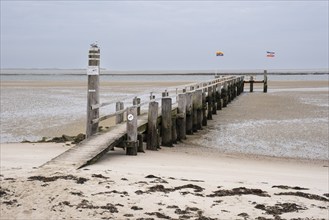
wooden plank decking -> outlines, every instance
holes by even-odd
[[[108,131],[102,133],[98,133],[80,143],[73,147],[56,157],[44,164],[40,167],[48,168],[65,167],[70,168],[74,168],[78,169],[86,165],[91,164],[94,162],[107,152],[112,149],[120,142],[123,140],[126,133],[126,123],[122,123],[113,127]],[[139,132],[144,132],[146,128],[148,117],[146,113],[138,117],[138,127]]]

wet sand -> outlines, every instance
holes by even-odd
[[[95,164],[78,170],[45,170],[36,168],[48,160],[69,148],[66,144],[1,144],[1,219],[107,219],[263,219],[307,219],[327,219],[329,212],[328,165],[328,154],[324,159],[294,158],[283,155],[276,157],[256,154],[262,146],[250,144],[260,142],[271,152],[288,152],[301,151],[312,142],[315,147],[328,146],[328,105],[328,87],[327,82],[300,82],[290,86],[281,82],[271,82],[268,95],[261,93],[259,88],[252,94],[245,93],[216,115],[206,128],[171,148],[162,147],[159,151],[147,151],[135,157],[126,156],[122,148],[108,153]],[[257,151],[248,153],[236,150],[243,148],[243,144]],[[226,146],[231,147],[237,151],[227,151]],[[303,144],[299,145],[295,140],[302,140]],[[294,150],[288,147],[294,145],[298,147]],[[315,92],[306,88],[318,88]],[[290,90],[282,93],[282,88]],[[283,138],[285,142],[277,144]],[[276,124],[282,120],[284,124]]]

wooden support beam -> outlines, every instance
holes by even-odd
[[[201,130],[202,128],[202,117],[203,119],[202,110],[202,89],[199,89],[195,91],[195,95],[196,103],[195,101],[197,111],[196,128],[197,130]]]
[[[138,137],[137,128],[137,108],[136,106],[132,106],[127,109],[127,132],[126,151],[126,155],[133,155],[133,156],[137,155],[138,142],[137,135]]]
[[[141,99],[137,97],[136,96],[133,100],[133,105],[138,105],[141,103]],[[141,107],[139,106],[137,108],[137,115],[140,115],[140,111]]]
[[[172,139],[172,99],[168,97],[163,97],[162,100],[161,111],[162,111],[161,130],[161,134],[162,140],[161,145],[164,146],[171,147],[173,146]]]
[[[213,103],[213,89],[211,85],[209,88],[208,86],[208,93],[207,98],[208,106],[208,110],[207,114],[208,112],[207,118],[208,120],[212,120]]]
[[[213,87],[212,98],[212,114],[215,115],[217,114],[217,100],[216,102],[217,96],[217,92],[216,94],[217,90],[217,85],[216,83]]]
[[[93,120],[99,118],[99,108],[93,110],[91,106],[98,105],[99,103],[99,84],[100,62],[100,48],[96,46],[92,46],[89,50],[89,56],[87,73],[88,77],[88,83],[87,104],[87,117],[86,134],[86,138],[88,138],[94,134],[98,132],[98,122],[96,123],[92,123]]]
[[[253,88],[254,80],[253,76],[250,76],[250,82],[249,80],[250,86],[250,92],[253,92]]]
[[[177,124],[177,139],[180,141],[186,139],[186,93],[184,93],[178,95],[178,107]]]
[[[267,81],[267,70],[264,70],[264,81],[263,92],[266,93],[267,93],[267,86],[268,88]]]
[[[119,113],[121,114],[117,114],[116,117],[116,124],[119,124],[123,122],[124,118],[124,117],[123,113]],[[124,109],[124,103],[122,102],[116,102],[116,112],[117,112]]]
[[[195,89],[192,93],[192,97],[193,113],[192,111],[193,117],[192,116],[193,120],[193,124],[192,126],[193,132],[197,132],[198,128],[197,130],[197,110],[198,106],[197,101],[198,103],[197,97]]]
[[[192,94],[191,92],[187,92],[186,95],[186,134],[193,134],[193,107],[192,98]]]
[[[206,95],[205,88],[202,93],[202,126],[207,126],[207,108]]]
[[[158,102],[157,102],[154,101],[149,103],[148,116],[147,138],[147,147],[145,147],[149,150],[157,150],[158,146],[157,140],[158,138],[158,126],[157,122],[158,116],[158,112],[159,106]]]
[[[173,144],[177,144],[177,109],[176,109],[172,111],[172,142]]]

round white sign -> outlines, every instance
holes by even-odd
[[[129,121],[132,121],[134,118],[135,117],[131,114],[129,114],[127,118],[128,118]]]

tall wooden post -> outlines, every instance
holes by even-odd
[[[264,70],[264,83],[263,92],[266,93],[267,93],[267,70]]]
[[[197,97],[195,89],[192,93],[192,101],[193,109],[192,107],[193,111],[192,113],[193,115],[193,120],[192,122],[193,124],[192,129],[193,127],[193,132],[197,132],[198,128],[197,130],[197,110],[198,106],[197,101],[198,103]]]
[[[158,110],[159,106],[158,102],[157,102],[154,101],[149,103],[148,115],[148,119],[147,138],[147,149],[150,150],[157,150],[157,134],[158,136],[157,130],[157,126]]]
[[[141,101],[141,99],[137,97],[136,96],[133,100],[133,105],[139,105]],[[139,106],[137,106],[137,115],[140,115],[140,111],[141,107]]]
[[[193,107],[192,98],[192,94],[193,93],[190,92],[186,93],[186,134],[193,134]]]
[[[91,105],[95,105],[99,104],[99,84],[100,62],[100,49],[96,44],[92,44],[90,49],[89,50],[89,56],[87,73],[88,77],[88,83],[87,104],[87,119],[86,134],[86,138],[90,137],[98,131],[98,123],[92,123],[92,120],[95,119],[99,118],[99,109],[92,109]]]
[[[208,120],[212,120],[212,114],[213,108],[212,110],[213,105],[213,101],[212,98],[213,100],[212,90],[212,86],[208,87],[208,94],[207,98],[208,106],[208,113],[207,118]]]
[[[250,82],[249,80],[250,84],[250,92],[253,92],[253,85],[254,81],[253,76],[250,76]]]
[[[168,97],[163,97],[162,99],[162,103],[161,107],[162,113],[161,127],[162,145],[165,146],[171,147],[173,146],[172,139],[172,99]]]
[[[205,88],[202,93],[202,126],[207,126],[207,108],[206,95]]]
[[[178,127],[177,132],[177,137],[179,141],[186,139],[186,93],[182,94],[179,94],[178,97],[178,108],[177,123]]]
[[[203,129],[202,128],[202,117],[203,119],[202,110],[202,89],[197,89],[195,93],[196,93],[196,102],[197,114],[197,118],[196,122],[197,120],[196,127],[199,130]]]
[[[133,106],[127,109],[127,132],[126,151],[126,155],[137,155],[138,140],[137,135],[138,137],[137,128],[137,110],[136,106]]]
[[[219,83],[218,86],[218,90],[216,92],[217,110],[221,110],[222,108],[222,103],[221,99],[222,101],[221,96],[221,83]]]
[[[212,99],[212,114],[216,115],[217,113],[217,101],[216,103],[217,96],[217,92],[216,94],[217,88],[217,84],[213,86]]]
[[[119,111],[124,109],[124,103],[122,102],[116,102],[116,111]],[[122,122],[123,122],[123,113],[119,113],[121,114],[117,114],[116,117],[116,124],[118,124]]]

